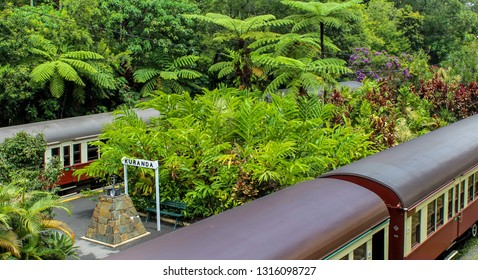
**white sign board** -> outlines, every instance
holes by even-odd
[[[157,169],[158,167],[158,161],[153,161],[141,159],[132,159],[125,157],[122,158],[122,163],[125,165],[140,167],[153,169]]]

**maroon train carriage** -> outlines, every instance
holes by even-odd
[[[115,260],[200,259],[239,259],[270,259],[386,259],[388,255],[388,229],[389,222],[387,209],[379,197],[366,189],[349,182],[332,179],[317,179],[306,181],[246,204],[129,248],[105,258]]]
[[[386,204],[390,214],[389,259],[435,259],[448,248],[461,236],[468,232],[475,236],[477,235],[478,208],[478,116],[472,116],[407,142],[328,173],[324,177],[345,180],[358,184],[374,192],[381,197]]]
[[[99,157],[99,153],[96,146],[91,145],[91,142],[96,141],[104,125],[112,122],[115,116],[110,113],[101,113],[97,114],[47,121],[20,125],[0,128],[0,141],[13,136],[20,131],[24,131],[30,134],[34,134],[43,133],[47,143],[47,147],[44,158],[46,163],[53,156],[59,156],[62,160],[64,168],[64,172],[58,183],[61,188],[60,194],[66,194],[69,192],[79,191],[83,186],[93,183],[95,179],[83,176],[78,180],[78,176],[74,176],[73,172],[86,166]],[[150,109],[145,110],[135,110],[136,114],[146,122],[152,117],[159,116],[158,110]]]

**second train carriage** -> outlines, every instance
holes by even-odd
[[[60,194],[66,194],[69,192],[78,191],[81,185],[93,183],[95,179],[84,176],[80,178],[73,175],[74,171],[84,167],[99,157],[99,152],[96,146],[91,145],[91,142],[96,141],[104,125],[112,122],[115,116],[111,113],[101,113],[97,114],[75,117],[33,123],[0,128],[0,141],[13,136],[17,133],[21,131],[34,135],[40,133],[44,134],[47,145],[44,158],[45,164],[52,156],[59,156],[62,161],[64,169],[62,176],[57,184],[61,187]],[[137,116],[147,122],[151,118],[159,115],[158,111],[151,109],[145,110],[135,110]]]
[[[389,235],[390,243],[390,259],[434,259],[447,249],[461,236],[470,230],[473,235],[477,235],[478,207],[478,115],[449,125],[407,142],[333,171],[322,177],[346,180],[360,185],[379,195],[387,205],[391,219]]]
[[[388,212],[380,198],[373,193],[352,183],[333,179],[316,179],[298,184],[198,222],[165,235],[145,242],[110,256],[106,259],[148,260],[167,259],[223,259],[251,260],[256,259],[278,260],[297,259],[388,259]]]

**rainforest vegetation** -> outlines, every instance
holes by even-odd
[[[0,3],[0,126],[5,126],[117,110],[118,119],[106,128],[98,141],[102,158],[80,172],[108,180],[113,175],[122,176],[121,158],[125,156],[160,160],[161,199],[183,200],[188,206],[187,215],[192,218],[207,217],[375,153],[476,113],[478,98],[478,1],[450,0],[353,0],[341,1],[233,0],[7,0]],[[41,181],[27,186],[18,180],[28,175],[29,183],[46,176],[28,174],[19,162],[2,161],[0,169],[11,171],[1,173],[0,198],[0,256],[21,258],[51,256],[24,252],[32,242],[40,242],[30,227],[21,231],[12,233],[12,222],[23,221],[22,212],[5,212],[2,206],[13,199],[17,208],[27,211],[34,203],[52,195],[44,193]],[[151,171],[131,168],[131,195],[140,211],[154,195],[154,175]],[[131,111],[132,107],[157,109],[162,115],[147,125]],[[42,192],[41,198],[23,196],[18,190]],[[14,243],[2,243],[2,233],[9,234]],[[56,170],[53,162],[47,176],[52,181]],[[346,81],[359,83],[360,87],[344,85]],[[20,136],[24,141],[41,141]]]

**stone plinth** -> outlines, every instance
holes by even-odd
[[[133,205],[131,199],[128,195],[110,196],[103,195],[96,206],[84,239],[106,245],[111,247],[115,247],[149,234],[146,230],[140,219],[136,210]]]

